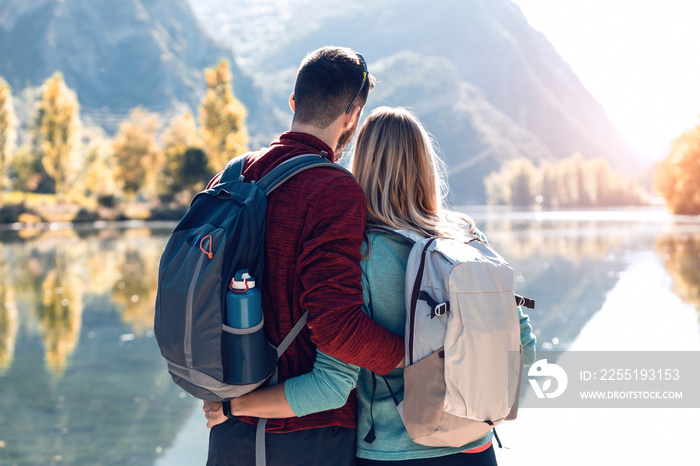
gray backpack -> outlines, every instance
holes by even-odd
[[[482,239],[475,236],[466,242],[444,237],[424,237],[406,230],[396,231],[381,229],[399,235],[414,244],[409,255],[406,273],[406,368],[404,372],[404,397],[401,403],[392,393],[405,426],[412,440],[422,445],[459,447],[484,436],[499,422],[516,418],[523,366],[518,305],[534,308],[534,301],[513,294],[514,272],[507,262]]]
[[[265,227],[267,203],[267,196],[286,181],[302,171],[318,167],[332,168],[346,172],[342,167],[326,159],[324,152],[319,154],[298,155],[280,164],[257,182],[242,177],[246,155],[230,160],[216,185],[197,194],[184,217],[175,228],[167,243],[160,261],[154,325],[156,339],[174,382],[194,396],[203,400],[222,401],[246,394],[274,377],[278,358],[304,327],[307,314],[303,315],[278,347],[268,344],[258,354],[245,354],[245,339],[253,337],[253,332],[263,333],[262,325],[238,332],[224,323],[227,286],[236,272],[246,268],[260,282],[263,276]],[[260,366],[250,374],[257,376],[243,382],[233,380],[229,368],[237,361],[249,361]]]

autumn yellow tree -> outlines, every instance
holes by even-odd
[[[509,193],[509,188],[506,188],[507,184],[506,176],[502,170],[492,172],[483,179],[488,204],[497,205],[505,205],[508,203]]]
[[[202,136],[210,170],[215,173],[223,169],[230,159],[247,151],[249,137],[245,121],[247,112],[244,106],[235,98],[232,88],[232,76],[227,60],[221,60],[218,65],[204,70],[204,74],[207,86],[207,90],[200,107],[200,123],[202,127]]]
[[[113,140],[113,157],[115,168],[115,177],[117,182],[127,198],[132,201],[138,192],[155,190],[156,178],[163,166],[162,153],[157,145],[155,135],[158,123],[157,115],[148,113],[140,108],[135,108],[130,114],[128,118],[120,124],[118,133]]]
[[[79,105],[76,93],[67,87],[60,72],[55,72],[43,85],[37,115],[37,126],[40,150],[42,154],[42,164],[47,173],[55,181],[55,192],[60,202],[65,201],[66,194],[81,167],[80,154],[80,137],[81,125],[79,115]]]
[[[695,127],[685,132],[672,142],[669,154],[659,165],[656,172],[656,185],[659,192],[665,199],[668,207],[673,213],[679,214],[696,215],[700,214],[700,123]]]
[[[113,147],[110,139],[103,134],[98,134],[91,137],[87,146],[85,160],[86,164],[84,178],[84,184],[87,191],[88,195],[96,197],[99,203],[104,203],[107,198],[112,200],[116,191],[115,172],[115,161],[113,155]]]
[[[195,120],[189,112],[173,117],[164,132],[161,141],[163,148],[165,163],[159,186],[164,194],[173,194],[187,189],[203,187],[213,173],[208,170],[206,158],[202,148],[202,143]]]
[[[504,163],[500,170],[489,174],[484,181],[488,203],[524,207],[536,205],[547,208],[560,208],[604,206],[620,206],[643,205],[647,202],[647,194],[635,180],[612,170],[607,160],[600,158],[587,160],[577,153],[554,164],[547,162],[536,168],[528,159],[515,159]]]
[[[17,138],[17,121],[15,113],[11,87],[4,79],[0,77],[0,201],[2,201],[7,184],[7,176],[8,168],[15,150]]]
[[[558,186],[557,170],[555,165],[553,165],[549,162],[544,162],[540,168],[540,173],[536,197],[544,208],[555,208],[559,206],[560,200],[558,194],[559,187]]]
[[[560,205],[565,206],[574,206],[579,207],[588,205],[585,185],[584,166],[583,157],[578,153],[574,153],[571,157],[561,160],[557,165],[557,176],[558,180]]]
[[[504,163],[500,171],[491,173],[484,180],[486,193],[490,204],[501,204],[519,206],[528,206],[534,204],[534,199],[533,190],[537,180],[538,173],[536,168],[530,160],[525,158],[517,158]]]

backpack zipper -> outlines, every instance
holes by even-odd
[[[207,256],[204,254],[200,256],[197,264],[188,290],[186,306],[186,318],[184,336],[184,354],[186,367],[193,368],[192,343],[193,310],[194,295],[196,287],[196,283],[200,273],[204,259]]]

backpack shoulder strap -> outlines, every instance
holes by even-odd
[[[370,224],[367,228],[367,232],[376,231],[381,232],[398,237],[412,244],[416,243],[425,238],[424,237],[415,232],[407,230],[394,230],[384,226],[374,224]]]
[[[310,311],[306,310],[277,348],[278,358],[282,355],[305,326],[308,316],[309,312]]]
[[[266,435],[265,431],[266,425],[268,419],[264,418],[260,418],[256,429],[255,440],[255,466],[263,466],[267,465],[266,454],[265,439]],[[305,326],[309,311],[307,309],[290,331],[277,348],[277,352],[278,358],[282,355]],[[277,384],[278,374],[277,366],[269,382],[269,386]]]
[[[353,176],[350,172],[336,163],[330,161],[325,158],[325,151],[320,154],[309,154],[296,156],[280,164],[259,180],[256,184],[268,195],[282,184],[300,172],[319,166],[337,169]]]
[[[245,163],[247,159],[248,154],[245,154],[234,158],[230,160],[223,171],[221,176],[218,183],[223,183],[237,180],[241,177]]]

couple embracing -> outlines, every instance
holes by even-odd
[[[436,464],[496,465],[490,434],[457,448],[424,446],[413,442],[407,433],[387,387],[377,383],[372,373],[386,376],[399,399],[403,394],[404,325],[405,321],[404,280],[410,244],[380,231],[365,232],[367,224],[412,231],[424,236],[444,235],[458,237],[462,232],[474,233],[475,227],[469,219],[449,212],[442,207],[445,186],[440,164],[429,136],[415,115],[405,109],[381,107],[370,114],[359,131],[351,165],[352,175],[322,167],[300,173],[269,195],[262,300],[266,337],[277,346],[305,311],[309,312],[306,326],[278,361],[278,383],[231,400],[225,411],[220,403],[204,402],[210,435],[208,465],[254,465],[257,418],[266,418],[265,452],[268,465]],[[291,129],[266,148],[249,155],[242,175],[256,181],[281,163],[300,154],[325,153],[330,161],[337,162],[358,129],[362,109],[375,82],[362,56],[347,48],[325,47],[308,54],[300,66],[290,104],[294,117]],[[521,314],[521,339],[526,361],[535,349],[529,319]],[[373,425],[375,434],[372,442],[365,440]]]

